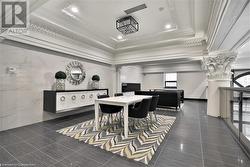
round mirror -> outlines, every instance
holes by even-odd
[[[71,62],[67,65],[66,70],[67,79],[71,84],[75,85],[79,85],[85,78],[86,74],[82,64],[81,63],[77,61],[72,61],[74,62]]]

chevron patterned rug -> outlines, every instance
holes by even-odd
[[[116,119],[112,125],[107,125],[108,117],[104,115],[101,127],[99,131],[93,131],[94,123],[94,119],[84,122],[68,127],[56,131],[62,134],[84,142],[121,156],[124,156],[130,159],[141,162],[145,164],[148,164],[168,132],[175,121],[175,117],[166,116],[162,115],[157,115],[157,122],[149,123],[149,128],[148,130],[146,121],[142,120],[134,124],[132,120],[129,120],[129,137],[125,140],[123,133],[123,128]]]

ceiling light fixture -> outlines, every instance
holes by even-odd
[[[74,13],[78,13],[79,11],[79,10],[76,6],[72,6],[71,9],[72,12]]]
[[[173,26],[170,24],[166,24],[165,27],[167,29],[169,29]]]
[[[139,29],[139,25],[137,21],[131,16],[128,16],[121,18],[116,21],[116,26],[117,30],[121,32],[122,34],[126,35],[128,34],[137,32]]]

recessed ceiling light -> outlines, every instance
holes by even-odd
[[[167,29],[169,29],[173,26],[170,24],[166,24],[165,27]]]
[[[122,35],[118,35],[117,38],[118,39],[120,40],[124,38],[123,37]]]
[[[79,11],[79,9],[77,7],[73,6],[72,5],[71,10],[73,13],[78,13]]]

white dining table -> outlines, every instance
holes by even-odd
[[[152,96],[142,95],[134,95],[130,96],[124,96],[110,97],[106,98],[98,99],[95,100],[95,130],[97,130],[98,131],[100,127],[99,118],[99,104],[106,104],[118,106],[122,106],[124,109],[123,113],[124,123],[124,137],[127,138],[128,136],[128,107],[130,104],[134,104],[143,100],[143,99],[147,99],[152,98]]]

